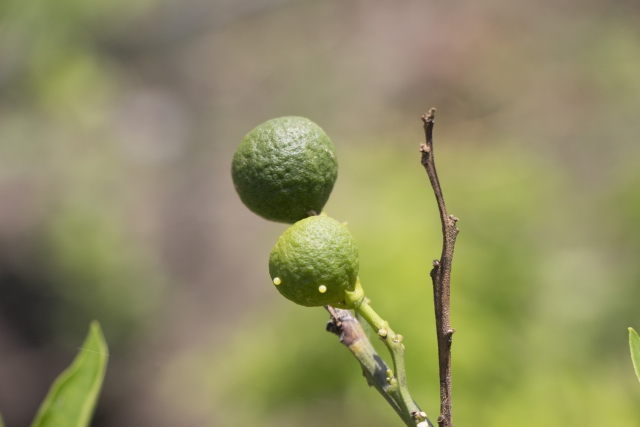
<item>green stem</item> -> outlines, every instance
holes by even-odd
[[[389,326],[388,322],[382,319],[373,309],[365,299],[355,309],[371,326],[377,332],[379,337],[383,340],[391,355],[394,367],[394,372],[390,373],[389,380],[392,385],[394,380],[397,381],[397,386],[398,402],[406,415],[416,411],[420,412],[410,395],[407,384],[404,360],[404,348],[402,335],[396,334]]]
[[[334,308],[330,306],[325,306],[332,319],[327,326],[328,331],[334,333],[340,337],[340,342],[346,346],[356,358],[360,364],[364,375],[369,385],[375,387],[378,392],[382,395],[401,418],[403,418],[403,414],[401,409],[393,398],[388,392],[390,385],[386,380],[387,376],[386,373],[389,368],[383,360],[378,355],[363,329],[363,327],[357,319],[353,317],[350,311]]]
[[[399,403],[402,399],[397,378],[392,378],[392,373],[387,365],[379,356],[364,332],[360,323],[351,314],[349,310],[344,310],[326,306],[332,319],[327,326],[328,331],[334,333],[340,337],[340,342],[345,345],[358,360],[369,385],[374,387],[385,399],[401,418],[407,427],[415,427],[423,419],[429,427],[433,427],[432,423],[425,417],[420,416],[414,417],[411,412],[407,412],[406,405],[402,408]],[[419,414],[423,414],[418,406],[414,403],[415,410]],[[409,401],[413,402],[410,396]]]

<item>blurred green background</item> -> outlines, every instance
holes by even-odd
[[[634,375],[627,345],[627,327],[640,325],[640,2],[620,0],[464,1],[252,0],[8,0],[0,3],[0,409],[8,427],[28,425],[53,378],[71,361],[91,319],[100,320],[110,347],[110,366],[93,426],[385,426],[402,424],[378,394],[367,386],[353,357],[323,328],[329,316],[322,310],[294,306],[272,289],[266,267],[270,249],[286,226],[261,220],[241,205],[230,180],[230,159],[242,136],[262,121],[284,115],[305,115],[321,125],[337,145],[340,175],[326,211],[349,224],[361,251],[361,280],[373,305],[405,339],[410,390],[433,421],[439,411],[436,349],[429,269],[440,250],[440,226],[435,201],[420,161],[421,113],[438,107],[435,141],[437,165],[450,212],[460,218],[452,286],[454,421],[457,426],[640,426],[640,385]]]

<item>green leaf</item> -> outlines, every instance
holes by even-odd
[[[640,338],[636,332],[633,328],[629,328],[629,338],[631,353],[632,358],[635,371],[638,378],[640,381]]]
[[[30,427],[87,427],[90,423],[91,419],[100,391],[106,369],[108,357],[108,349],[98,322],[95,321],[91,323],[88,335],[73,363],[55,380]]]

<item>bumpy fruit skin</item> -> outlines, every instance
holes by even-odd
[[[293,223],[309,216],[310,212],[320,213],[328,199],[337,178],[337,162],[334,145],[320,127],[306,118],[298,117],[284,117],[270,120],[256,127],[244,137],[233,157],[232,166],[232,177],[236,190],[244,204],[253,212],[269,220],[287,223]]]
[[[281,236],[270,254],[269,271],[274,284],[279,283],[276,287],[283,296],[300,305],[310,307],[327,305],[344,306],[345,291],[354,291],[359,267],[358,249],[352,235],[345,226],[334,219],[324,216],[313,216],[295,223]],[[322,285],[326,288],[324,292],[319,291]]]

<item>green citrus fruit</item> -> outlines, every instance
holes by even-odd
[[[311,307],[327,305],[344,306],[345,291],[354,291],[359,267],[358,250],[355,241],[345,225],[327,216],[313,216],[295,223],[281,236],[272,251],[269,260],[269,269],[270,275],[279,292],[288,299],[300,305]]]
[[[284,117],[270,120],[256,127],[244,137],[233,157],[232,166],[232,176],[236,190],[244,204],[253,212],[269,220],[280,222],[291,223],[321,212],[330,195],[337,177],[337,163],[334,146],[322,129],[310,120],[300,117]]]

